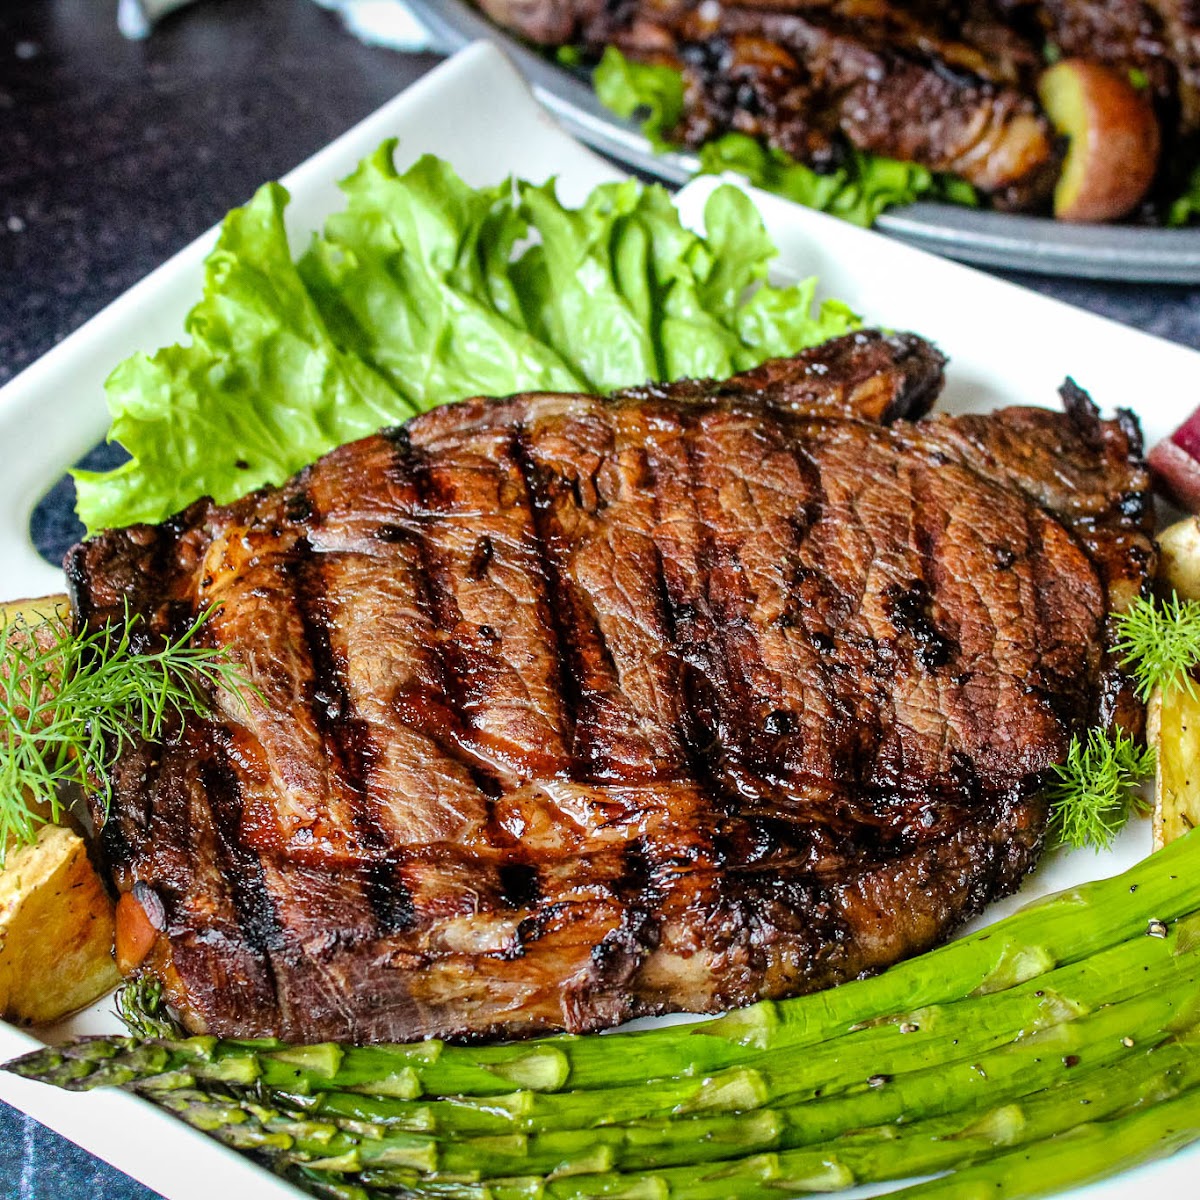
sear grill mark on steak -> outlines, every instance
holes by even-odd
[[[313,670],[309,710],[329,754],[330,768],[349,797],[350,819],[358,837],[367,845],[383,846],[383,835],[370,818],[367,801],[368,782],[377,756],[367,724],[353,710],[345,677],[345,663],[332,646],[331,629],[333,622],[326,575],[337,566],[337,555],[314,555],[308,538],[302,538],[294,544],[295,557],[287,562],[284,573],[296,596],[305,645]],[[312,512],[307,503],[290,511]]]
[[[845,981],[935,944],[990,899],[1014,888],[1038,856],[1046,814],[1038,785],[1090,719],[1138,719],[1108,645],[1110,613],[1144,586],[1153,556],[1147,476],[1132,418],[1103,421],[1082,392],[1067,389],[1065,413],[1011,408],[987,416],[927,417],[944,360],[919,338],[858,333],[723,382],[643,386],[606,398],[537,394],[453,404],[334,451],[286,484],[223,507],[202,500],[163,525],[114,531],[75,547],[66,563],[79,622],[94,626],[133,610],[156,639],[211,607],[204,636],[230,653],[258,690],[244,699],[215,695],[215,715],[118,757],[110,811],[95,813],[116,886],[154,889],[164,927],[144,968],[160,976],[191,1029],[229,1035],[364,1041],[591,1030],[648,1012],[710,1011]]]
[[[891,584],[884,591],[887,615],[899,632],[908,633],[916,644],[916,657],[925,670],[932,673],[949,661],[957,648],[954,642],[939,630],[931,615],[931,599],[928,587],[919,578],[906,586]]]

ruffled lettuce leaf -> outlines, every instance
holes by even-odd
[[[399,390],[412,397],[419,410],[469,395],[504,394],[517,390],[581,390],[588,382],[554,345],[529,330],[511,272],[517,244],[529,235],[512,181],[493,188],[472,189],[442,160],[426,156],[401,176],[393,164],[394,143],[386,143],[341,184],[347,200],[346,209],[330,218],[299,263],[300,277],[340,344],[370,364]]]
[[[682,75],[675,69],[662,65],[632,62],[613,46],[608,46],[593,74],[593,86],[599,101],[623,119],[640,118],[642,132],[657,150],[670,148],[669,136],[678,124],[684,109],[685,89]]]
[[[979,202],[974,187],[962,180],[937,174],[920,165],[851,150],[846,166],[824,175],[792,159],[782,151],[741,133],[728,133],[700,148],[701,173],[720,174],[730,171],[741,175],[755,186],[811,208],[823,211],[859,226],[870,227],[886,209],[924,199],[943,200],[973,207]]]
[[[105,384],[112,423],[108,439],[121,442],[132,459],[108,473],[76,471],[77,512],[90,533],[109,527],[162,520],[205,493],[226,502],[267,483],[278,483],[336,443],[355,438],[416,412],[408,398],[356,355],[340,349],[302,283],[291,258],[282,219],[288,193],[277,183],[263,187],[248,205],[227,215],[217,247],[206,261],[203,298],[185,320],[189,343],[167,347],[151,355],[137,354],[118,365]]]
[[[776,355],[790,354],[857,326],[855,314],[835,301],[815,307],[815,281],[778,289],[765,282],[774,249],[751,201],[735,187],[718,188],[707,201],[705,235],[685,229],[666,191],[629,181],[599,187],[578,210],[560,203],[553,186],[510,181],[493,188],[471,189],[445,162],[426,156],[401,175],[393,164],[394,143],[386,143],[341,184],[347,201],[295,263],[284,230],[285,190],[270,184],[225,220],[217,247],[206,263],[204,295],[185,321],[189,342],[122,362],[106,383],[112,431],[132,458],[113,472],[77,472],[78,512],[90,531],[167,517],[206,493],[224,504],[264,484],[278,484],[333,447],[440,404],[471,396],[535,390],[602,391],[692,375],[722,377]]]
[[[783,289],[764,285],[774,249],[753,204],[741,191],[728,186],[715,191],[706,203],[704,238],[683,227],[666,191],[629,182],[600,186],[578,212],[562,209],[551,186],[520,185],[521,207],[538,238],[513,271],[531,328],[578,366],[590,390],[604,392],[641,380],[668,380],[686,377],[724,377],[757,364],[767,357],[792,353],[855,327],[858,319],[844,306],[830,302],[814,312],[815,280]]]

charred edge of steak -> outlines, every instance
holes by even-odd
[[[790,357],[773,359],[724,381],[701,380],[637,386],[617,391],[612,398],[630,400],[665,399],[715,402],[725,398],[760,402],[776,410],[802,417],[848,418],[888,424],[898,420],[917,420],[930,411],[944,387],[946,358],[931,342],[912,333],[883,333],[877,330],[860,330],[830,340]]]
[[[934,422],[953,434],[954,443],[974,469],[1022,490],[1034,503],[1059,516],[1093,564],[1107,592],[1109,615],[1104,633],[1104,659],[1092,704],[1080,716],[1077,733],[1086,725],[1121,730],[1140,738],[1146,714],[1132,678],[1112,649],[1117,637],[1115,617],[1139,596],[1146,594],[1157,564],[1157,549],[1154,537],[1156,518],[1140,423],[1129,410],[1119,409],[1114,420],[1104,420],[1088,393],[1069,377],[1059,391],[1068,422],[1055,429],[1053,416],[1042,409],[1003,409],[1000,422],[969,416]]]

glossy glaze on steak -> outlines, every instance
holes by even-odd
[[[1037,785],[1088,722],[1120,719],[1129,694],[1105,654],[1107,614],[1144,585],[1151,552],[1147,480],[1133,418],[1102,422],[1082,392],[1066,389],[1066,412],[1012,408],[986,416],[924,417],[941,383],[941,356],[917,338],[858,334],[726,382],[639,388],[611,398],[537,394],[453,404],[334,451],[284,485],[223,508],[201,501],[165,524],[111,532],[74,548],[67,563],[79,620],[95,625],[131,606],[160,634],[219,604],[206,627],[258,686],[247,707],[221,696],[219,716],[121,755],[101,840],[119,889],[132,892],[162,932],[148,960],[194,1030],[303,1039],[390,1040],[592,1030],[644,1013],[713,1010],[839,983],[933,945],[992,898],[1012,889],[1037,858],[1045,816]]]

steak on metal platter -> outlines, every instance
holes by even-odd
[[[1089,723],[1137,725],[1137,705],[1108,652],[1110,614],[1144,587],[1152,557],[1148,482],[1134,419],[1103,420],[1079,388],[1064,388],[1065,411],[1013,407],[988,415],[926,416],[942,382],[942,356],[917,337],[858,333],[726,381],[636,388],[609,398],[541,393],[451,404],[332,452],[285,484],[223,507],[201,500],[165,523],[110,532],[74,547],[66,563],[79,622],[93,626],[134,610],[155,637],[178,631],[207,608],[206,638],[225,648],[257,689],[243,702],[221,694],[213,715],[120,754],[100,840],[116,885],[140,902],[160,931],[143,969],[159,976],[191,1029],[225,1035],[366,1041],[595,1030],[641,1014],[716,1010],[836,984],[933,946],[1032,868],[1043,840],[1045,775]]]

